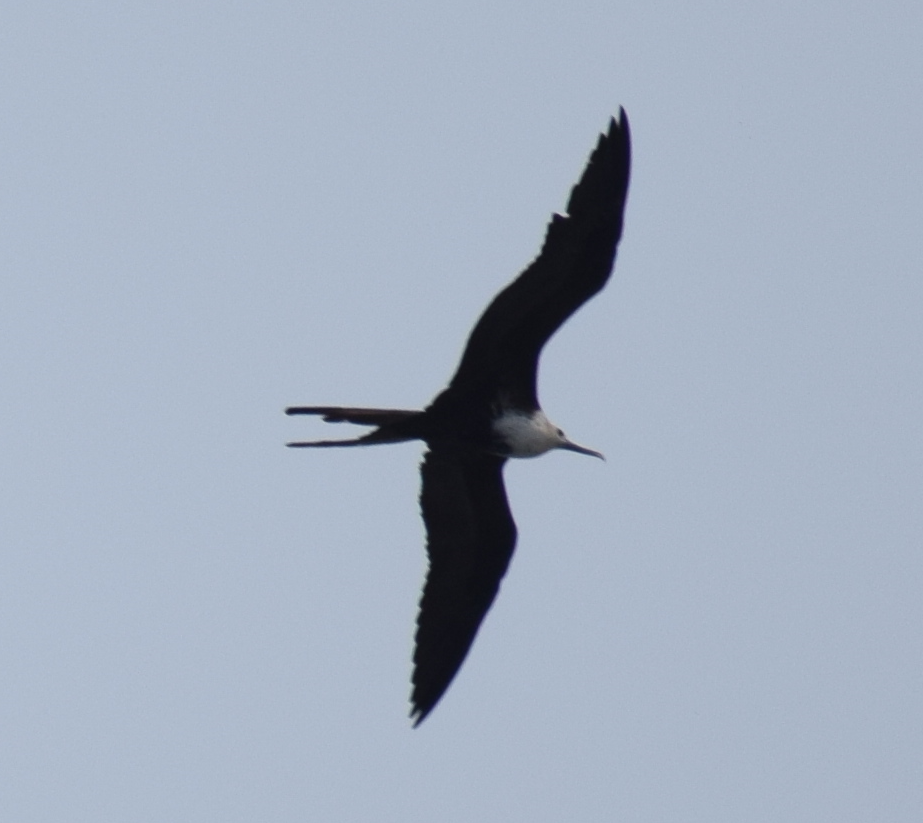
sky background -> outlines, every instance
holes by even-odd
[[[389,2],[6,2],[0,15],[0,535],[0,818],[11,823],[311,821],[912,822],[923,820],[923,250],[923,9],[918,2]],[[611,284],[558,334],[544,354],[540,383],[544,409],[574,440],[606,452],[606,464],[564,452],[510,465],[505,475],[521,538],[506,582],[457,681],[419,730],[407,721],[413,622],[426,560],[417,503],[420,444],[315,453],[284,449],[284,442],[344,432],[281,412],[290,403],[422,407],[444,386],[480,310],[537,252],[551,211],[562,209],[599,132],[622,104],[631,116],[635,160],[624,236]]]

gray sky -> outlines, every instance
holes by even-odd
[[[27,3],[8,0],[0,17],[1,161],[0,384],[3,396],[0,594],[0,816],[5,821],[562,821],[918,821],[923,819],[923,390],[922,386],[923,12],[917,2],[616,3]],[[445,384],[479,310],[537,253],[550,212],[562,209],[598,133],[622,103],[632,119],[635,163],[624,239],[610,287],[576,316],[546,349],[541,377],[543,407],[575,440],[606,452],[607,464],[563,452],[509,466],[506,476],[521,538],[508,578],[459,677],[433,715],[415,732],[406,720],[413,621],[425,563],[417,500],[419,445],[318,454],[285,450],[283,443],[334,432],[281,414],[293,402],[420,407]]]

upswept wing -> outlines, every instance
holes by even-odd
[[[425,455],[421,468],[422,486],[420,500],[423,519],[427,529],[429,566],[418,613],[414,662],[411,716],[417,725],[428,715],[446,690],[466,657],[483,619],[494,599],[512,556],[516,538],[516,528],[510,511],[502,478],[502,468],[506,458],[483,454],[464,454],[436,448]]]
[[[501,384],[513,394],[511,400],[538,405],[535,385],[538,360],[542,347],[567,318],[604,286],[610,276],[623,226],[623,214],[628,188],[631,158],[629,125],[625,110],[621,109],[618,121],[611,119],[608,132],[600,137],[581,179],[573,189],[568,204],[566,217],[556,213],[550,222],[540,255],[515,280],[495,297],[474,327],[450,387],[457,390],[488,389]]]

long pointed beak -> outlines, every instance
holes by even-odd
[[[568,440],[567,440],[559,446],[559,448],[587,455],[596,457],[605,461],[605,458],[603,454],[599,452],[579,445]]]

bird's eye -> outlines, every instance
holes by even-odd
[[[558,436],[563,438],[564,437],[564,433],[562,429],[558,428],[557,427],[556,432]]]

